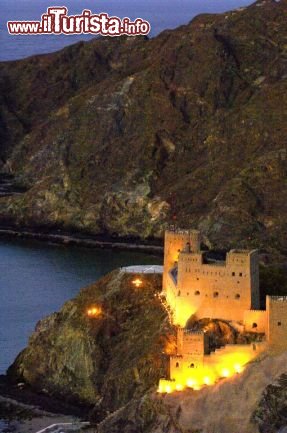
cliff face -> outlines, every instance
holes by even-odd
[[[68,400],[93,406],[96,418],[106,415],[106,411],[114,411],[132,399],[143,395],[147,390],[156,385],[160,377],[166,373],[163,353],[167,345],[173,344],[172,333],[165,310],[162,306],[157,295],[161,288],[161,275],[146,275],[142,277],[144,285],[138,290],[132,283],[135,275],[114,271],[95,284],[81,291],[75,299],[65,304],[62,310],[39,322],[27,348],[20,354],[8,371],[9,377],[14,380],[25,381],[37,390],[44,390],[52,395],[63,396]],[[101,307],[102,311],[98,317],[93,318],[86,315],[91,306]]]
[[[39,322],[27,348],[20,354],[8,371],[8,377],[17,382],[25,381],[34,390],[40,390],[51,396],[60,397],[66,403],[82,404],[90,410],[90,417],[97,425],[97,433],[227,433],[237,433],[240,425],[240,433],[275,433],[286,424],[287,354],[272,358],[266,355],[250,363],[242,374],[220,381],[216,385],[203,388],[199,391],[186,390],[168,395],[156,394],[158,379],[167,375],[167,355],[175,352],[175,331],[169,322],[168,315],[158,296],[161,289],[161,275],[137,275],[124,273],[117,270],[80,292],[76,298],[66,303],[62,309]],[[209,331],[214,348],[224,343],[250,342],[251,335],[236,333],[228,323],[215,320],[210,322],[206,319],[199,322],[189,321],[193,329],[203,328]],[[136,278],[142,278],[142,286],[137,289],[133,283]],[[88,314],[93,308],[97,309],[95,318]]]
[[[286,416],[286,362],[287,358],[286,353],[279,357],[262,359],[248,366],[244,373],[231,379],[222,381],[210,388],[206,388],[196,392],[187,391],[162,397],[147,395],[140,399],[132,401],[131,403],[102,421],[97,428],[97,433],[163,433],[239,433],[280,433],[285,431],[287,425]]]
[[[105,232],[123,235],[160,236],[166,223],[176,220],[179,225],[200,227],[214,245],[226,246],[240,245],[276,247],[286,252],[286,174],[287,170],[286,129],[287,100],[283,96],[286,92],[287,63],[286,26],[287,1],[264,0],[244,9],[219,15],[205,15],[195,18],[190,24],[173,31],[166,31],[154,39],[102,39],[69,47],[58,53],[0,65],[1,108],[0,119],[1,154],[6,166],[30,189],[21,196],[1,199],[1,220],[35,226],[47,225],[84,230],[94,233]]]

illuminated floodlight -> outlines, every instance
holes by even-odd
[[[143,283],[141,279],[138,278],[134,280],[133,279],[132,283],[135,287],[139,288],[142,284]]]
[[[229,377],[230,375],[230,371],[226,368],[224,368],[221,373],[221,376],[225,378]]]
[[[102,311],[100,307],[91,307],[87,309],[87,316],[92,318],[99,317],[101,315]]]
[[[170,394],[172,391],[172,389],[170,385],[166,385],[165,389],[166,393]]]
[[[210,377],[206,376],[206,378],[205,376],[203,381],[205,385],[211,385],[211,381]]]
[[[234,367],[235,372],[238,374],[242,372],[243,370],[242,366],[239,364],[235,364]]]
[[[186,384],[189,388],[193,388],[196,384],[196,382],[192,379],[188,379],[186,383]]]

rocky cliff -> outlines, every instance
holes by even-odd
[[[216,385],[196,391],[188,390],[170,395],[156,394],[158,379],[168,374],[168,355],[175,352],[175,331],[169,322],[168,313],[158,296],[161,290],[161,275],[154,274],[137,276],[117,270],[106,276],[96,283],[80,291],[76,298],[66,303],[60,311],[40,321],[30,339],[28,347],[20,354],[8,371],[8,378],[14,382],[25,382],[30,391],[44,391],[45,396],[60,397],[63,403],[81,407],[84,415],[89,412],[90,419],[96,423],[96,433],[230,433],[237,433],[240,425],[240,433],[275,433],[286,424],[287,369],[286,365],[287,353],[273,359],[265,355],[249,365],[243,373],[230,379],[219,381]],[[193,329],[205,329],[209,334],[214,349],[222,344],[251,342],[255,335],[241,334],[226,322],[203,320],[198,322],[192,317],[188,326]],[[137,288],[133,282],[139,277],[143,284]]]
[[[106,418],[98,426],[97,433],[215,433],[284,433],[287,426],[286,413],[287,392],[286,377],[286,363],[287,357],[286,353],[279,357],[262,359],[249,365],[243,374],[228,380],[223,380],[213,387],[194,392],[187,391],[162,397],[147,395],[131,402],[120,410]]]
[[[51,226],[97,233],[161,237],[165,224],[174,221],[183,226],[200,227],[213,245],[224,246],[243,245],[277,248],[286,253],[286,183],[287,155],[286,151],[287,75],[287,1],[263,0],[249,7],[222,14],[198,16],[188,25],[173,31],[166,31],[154,39],[136,38],[101,39],[74,45],[54,54],[34,57],[24,60],[0,64],[0,129],[2,168],[11,172],[28,189],[23,195],[1,198],[1,224],[23,224],[33,226]]]
[[[8,371],[8,376],[14,381],[23,381],[39,392],[43,390],[50,395],[63,396],[67,402],[80,402],[87,406],[91,406],[97,418],[124,405],[132,399],[144,395],[147,390],[156,386],[160,377],[166,374],[165,350],[174,345],[173,333],[166,311],[159,299],[158,294],[161,289],[161,275],[154,274],[142,276],[143,286],[137,289],[132,282],[137,275],[114,271],[93,285],[81,291],[76,298],[66,303],[59,313],[55,313],[38,323],[26,349],[19,355]],[[88,314],[90,308],[98,308],[100,312],[94,317]]]

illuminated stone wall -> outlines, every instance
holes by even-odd
[[[167,300],[174,312],[174,323],[184,327],[191,314],[196,314],[197,318],[219,318],[227,320],[244,321],[244,310],[259,309],[259,276],[258,255],[257,251],[233,250],[228,253],[225,262],[204,263],[204,254],[200,250],[200,239],[199,232],[181,231],[172,232],[168,231],[165,236],[165,249],[163,283],[163,287]]]
[[[271,352],[277,353],[281,353],[287,350],[287,297],[273,297],[267,296],[266,304],[267,308],[268,324],[267,335],[269,347]]]
[[[243,371],[246,364],[266,350],[266,343],[254,343],[247,345],[228,345],[208,354],[208,338],[206,334],[202,332],[191,332],[179,327],[177,335],[177,353],[170,357],[170,383],[166,384],[161,383],[163,393],[167,384],[169,390],[181,390],[187,387],[198,389],[205,385],[211,385],[219,379],[223,377],[230,377]]]
[[[227,320],[232,320],[243,321],[244,311],[253,308],[259,307],[258,273],[258,257],[257,252],[253,251],[249,252],[245,251],[240,252],[232,251],[227,255],[226,263],[218,264],[207,264],[203,263],[203,253],[196,254],[183,252],[180,254],[178,264],[178,277],[177,286],[178,290],[179,304],[189,304],[189,309],[191,314],[196,314],[197,318],[219,318]]]
[[[178,261],[179,252],[183,250],[188,243],[192,251],[196,252],[200,250],[200,231],[184,230],[168,230],[165,232],[164,251],[164,279],[167,274],[175,265]],[[165,282],[163,286],[165,289]]]
[[[244,324],[245,330],[246,332],[267,333],[267,314],[266,310],[248,310],[244,312]]]
[[[177,282],[172,275],[172,270],[177,267],[178,263],[179,254],[188,244],[192,251],[196,252],[200,250],[200,232],[193,230],[169,230],[165,232],[164,257],[163,288],[163,294],[166,296],[167,302],[173,311],[174,323],[185,325],[180,319],[188,314],[189,314],[189,306],[181,302],[181,299],[178,299],[178,295]]]
[[[182,381],[183,376],[186,378],[190,375],[194,375],[194,371],[202,368],[203,366],[204,355],[208,352],[208,336],[203,332],[199,332],[189,331],[182,328],[178,328],[177,333],[177,354],[170,357],[170,378],[178,382]]]
[[[280,353],[287,350],[287,297],[267,297],[266,310],[259,310],[259,260],[257,251],[237,250],[231,250],[226,257],[226,261],[219,262],[209,260],[200,249],[200,239],[199,232],[181,231],[168,231],[165,236],[165,249],[163,283],[163,290],[168,304],[172,311],[172,323],[179,325],[177,337],[177,352],[170,357],[170,380],[164,379],[160,381],[159,392],[168,392],[179,391],[187,387],[195,389],[199,389],[203,386],[212,384],[222,377],[229,377],[242,371],[247,363],[264,351],[269,350],[274,353]],[[208,337],[204,332],[191,332],[185,328],[187,320],[194,314],[199,318],[219,319],[242,322],[246,332],[265,333],[268,341],[249,345],[228,345],[209,354]]]

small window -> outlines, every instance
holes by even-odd
[[[240,299],[240,294],[236,294],[235,297],[235,299]]]
[[[282,324],[280,321],[276,324],[279,326],[283,325]]]
[[[242,277],[244,275],[241,273],[239,273],[239,276]]]
[[[195,367],[194,363],[191,363],[190,366],[190,368],[194,368]]]
[[[200,293],[197,289],[197,291],[195,291],[195,295],[198,296],[200,295]]]
[[[213,297],[216,298],[220,295],[219,294],[216,290],[216,292],[214,292]]]
[[[232,276],[235,276],[235,272],[232,272]]]
[[[181,291],[179,290],[178,292],[178,296],[181,296]]]
[[[179,363],[177,362],[176,364],[176,368],[179,368]]]
[[[189,296],[189,292],[187,292],[187,296]]]
[[[252,326],[253,329],[256,329],[258,325],[256,324],[258,323],[253,323]]]

